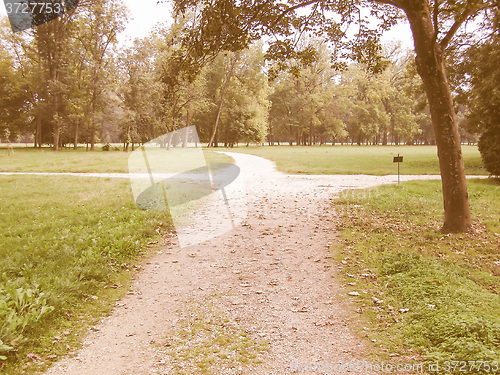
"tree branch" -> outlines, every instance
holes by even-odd
[[[381,4],[392,5],[398,8],[403,9],[404,9],[405,5],[405,1],[403,0],[372,0],[372,2]]]
[[[441,41],[440,44],[443,50],[447,47],[458,30],[468,17],[473,13],[475,9],[474,4],[477,2],[473,0],[469,0],[463,13],[459,16],[455,18],[455,22]]]
[[[317,3],[323,2],[325,0],[310,0],[303,3],[300,3],[294,6],[290,7],[286,9],[273,21],[269,27],[270,28],[272,28],[278,24],[284,17],[284,16],[293,11],[302,7],[303,7]]]
[[[294,49],[296,48],[301,39],[309,24],[309,19],[308,19],[305,24],[303,28],[299,33],[298,37],[295,43]],[[310,16],[310,17],[314,17],[315,13],[316,14],[318,6],[318,3],[316,3],[314,7],[313,11]]]
[[[438,38],[439,32],[439,4],[440,6],[439,0],[434,0],[433,18],[434,32],[434,40],[435,42]]]

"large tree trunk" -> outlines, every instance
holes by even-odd
[[[80,121],[81,120],[77,119],[75,124],[74,141],[74,147],[73,145],[74,150],[77,150],[78,146],[78,137],[79,123]]]
[[[191,125],[191,113],[190,109],[187,109],[186,122],[186,128],[184,132],[183,147],[183,148],[187,148],[189,139],[189,131],[188,129]]]
[[[96,106],[98,98],[97,89],[95,86],[95,80],[93,83],[91,105],[90,121],[91,123],[90,131],[91,141],[91,145],[90,150],[93,151],[95,150],[96,124],[95,122],[96,114]],[[96,75],[95,71],[94,73],[94,77]]]
[[[60,135],[60,119],[59,115],[60,97],[61,97],[60,92],[60,88],[57,86],[55,89],[54,98],[52,103],[53,123],[53,151],[59,151]],[[59,77],[57,64],[53,69],[51,78],[54,83],[59,84]]]
[[[168,134],[167,149],[169,152],[171,149],[172,142],[173,136],[173,132],[171,132]]]
[[[59,93],[57,93],[53,96],[55,96],[53,104],[53,113],[55,114],[53,122],[53,150],[55,151],[59,151],[60,135],[60,128],[59,107]]]
[[[94,151],[95,149],[95,128],[93,124],[91,125],[90,134],[90,151]]]
[[[217,133],[218,127],[226,93],[236,65],[240,58],[240,54],[236,53],[232,58],[230,62],[229,70],[226,74],[224,80],[223,86],[221,90],[221,95],[215,122],[213,129],[212,135],[208,144],[207,148],[213,147],[218,147],[218,140]]]
[[[39,110],[39,112],[36,115],[36,124],[35,143],[35,148],[41,148],[42,146],[42,117]]]
[[[90,151],[94,151],[95,149],[95,137],[96,133],[95,120],[95,102],[93,98],[91,109],[90,120],[91,125],[90,126],[90,142],[91,146],[90,147]]]
[[[430,11],[423,2],[415,1],[405,9],[410,22],[415,43],[416,61],[418,72],[423,81],[427,97],[436,138],[441,175],[444,204],[444,219],[443,232],[463,232],[469,230],[471,226],[471,218],[459,132],[451,93],[445,71],[444,59],[442,46],[437,43]]]

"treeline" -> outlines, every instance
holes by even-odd
[[[75,11],[30,31],[13,34],[4,19],[0,28],[0,137],[5,142],[33,141],[36,148],[48,143],[56,150],[62,147],[75,147],[83,143],[92,151],[97,143],[122,143],[125,150],[184,126],[196,125],[201,141],[214,146],[231,146],[241,143],[307,145],[332,143],[367,144],[435,144],[435,139],[424,90],[416,71],[413,54],[395,45],[385,46],[384,69],[375,74],[361,64],[353,63],[342,71],[332,69],[329,49],[320,40],[302,40],[315,48],[314,59],[306,66],[296,63],[293,69],[273,70],[266,62],[263,44],[254,44],[251,48],[236,52],[225,52],[208,61],[199,73],[187,74],[178,59],[184,47],[180,33],[188,19],[179,19],[171,27],[159,27],[147,38],[135,41],[132,47],[119,50],[117,37],[127,23],[127,9],[117,0],[97,0],[87,2],[81,1]],[[468,107],[462,105],[457,108],[462,121],[462,142],[477,142],[477,135],[466,132]]]

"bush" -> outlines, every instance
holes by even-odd
[[[111,147],[112,146],[108,143],[106,143],[106,144],[102,146],[102,151],[110,151]]]
[[[496,176],[500,176],[500,127],[496,127],[489,130],[482,134],[480,138],[478,146],[486,169],[490,174]]]

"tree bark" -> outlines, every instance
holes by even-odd
[[[55,114],[53,122],[53,150],[55,151],[59,151],[60,132],[60,128],[59,107],[59,94],[57,93],[56,92],[53,104],[53,113]]]
[[[51,77],[53,82],[58,86],[56,87],[52,104],[53,122],[53,151],[59,151],[60,133],[60,120],[59,116],[60,96],[60,88],[58,87],[59,81],[58,66],[53,67]]]
[[[189,131],[188,129],[191,125],[191,113],[190,109],[187,109],[186,122],[186,128],[184,132],[183,147],[183,148],[187,148],[189,139]]]
[[[173,137],[173,133],[171,131],[168,135],[167,146],[167,150],[170,151],[171,149],[172,141]]]
[[[211,148],[214,143],[216,136],[217,132],[223,105],[224,101],[224,99],[227,89],[228,84],[231,77],[231,75],[227,76],[226,75],[226,80],[222,89],[221,96],[215,121],[213,130],[212,135],[207,148]]]
[[[74,150],[77,150],[78,146],[78,136],[79,124],[80,120],[78,119],[77,118],[75,125],[74,140],[74,144],[73,146]]]
[[[96,102],[95,91],[94,91],[91,108],[90,120],[91,124],[90,129],[90,141],[91,145],[90,147],[90,151],[94,151],[95,149],[95,137],[96,129],[95,122]]]
[[[209,148],[213,146],[217,147],[218,145],[217,138],[217,134],[218,126],[221,114],[225,96],[228,88],[229,83],[232,77],[236,64],[240,58],[240,53],[236,53],[232,58],[230,62],[229,71],[226,73],[221,93],[220,101],[212,135],[207,148]]]
[[[437,42],[431,14],[424,1],[408,1],[404,9],[410,22],[415,44],[417,70],[423,81],[430,108],[431,116],[436,138],[441,175],[444,204],[444,219],[443,232],[452,233],[465,232],[471,228],[471,218],[464,166],[461,149],[461,145],[456,116],[454,109],[453,101],[446,74],[442,46]]]
[[[42,146],[42,117],[40,111],[38,111],[38,112],[36,115],[36,124],[35,143],[35,148],[41,148]]]

